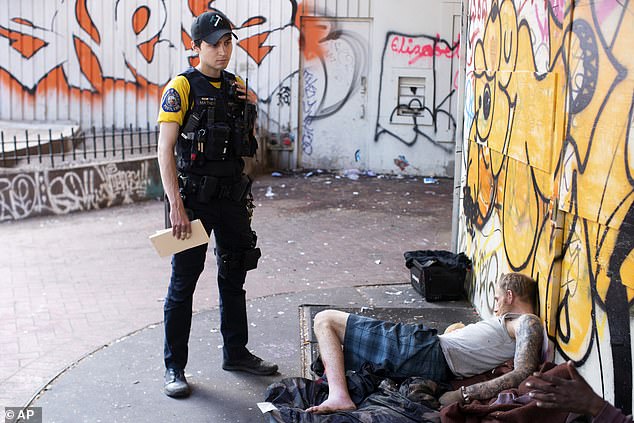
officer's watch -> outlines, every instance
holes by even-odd
[[[471,402],[471,399],[469,395],[466,390],[466,388],[464,385],[460,387],[460,392],[462,396],[463,402],[463,403],[467,404]]]

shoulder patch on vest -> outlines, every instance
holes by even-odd
[[[163,97],[161,106],[163,111],[168,112],[179,112],[181,109],[181,99],[179,93],[173,88],[169,88],[165,93]]]

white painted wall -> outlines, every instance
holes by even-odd
[[[396,2],[374,2],[375,21],[372,54],[375,67],[370,92],[372,118],[372,138],[369,165],[372,169],[400,171],[395,163],[408,166],[402,171],[406,173],[441,176],[453,176],[453,154],[455,147],[456,120],[458,114],[456,110],[460,45],[460,2],[443,2],[432,0],[409,0]],[[424,112],[418,117],[397,116],[399,77],[413,77],[424,78],[425,92]]]
[[[305,0],[217,0],[209,4],[230,16],[239,39],[229,69],[247,78],[260,99],[260,134],[272,160],[282,167],[360,168],[383,172],[452,176],[455,127],[455,91],[458,59],[451,48],[458,39],[453,16],[459,15],[460,3],[431,0]],[[192,18],[206,10],[208,2],[172,0],[50,0],[0,0],[0,56],[0,86],[4,98],[0,105],[0,120],[51,121],[63,120],[78,123],[82,128],[154,126],[163,85],[192,62],[189,34]],[[425,77],[425,110],[419,118],[390,116],[397,106],[397,82],[400,76]],[[301,15],[313,20],[307,29]],[[414,48],[420,48],[424,57],[417,57]],[[395,52],[392,43],[404,42]]]

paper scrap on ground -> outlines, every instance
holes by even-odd
[[[165,257],[209,242],[209,238],[202,223],[198,218],[190,223],[191,225],[192,233],[189,239],[177,239],[172,234],[172,229],[170,228],[159,231],[149,237],[160,257]]]
[[[265,413],[277,410],[277,409],[273,403],[269,402],[260,402],[256,404],[260,409],[263,414],[265,414]]]

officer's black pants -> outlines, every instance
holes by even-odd
[[[185,206],[193,211],[194,219],[200,218],[208,233],[213,230],[216,243],[218,274],[218,282],[220,302],[221,332],[223,339],[223,355],[225,359],[239,359],[247,354],[248,332],[244,285],[246,274],[241,259],[244,251],[253,247],[253,237],[245,201],[238,202],[228,199],[212,199],[208,205],[190,201]],[[187,363],[188,353],[188,341],[191,327],[193,294],[199,277],[203,270],[208,244],[175,254],[172,259],[172,274],[164,306],[165,337],[164,352],[164,359],[166,368],[184,369]],[[229,263],[224,262],[228,257]]]

